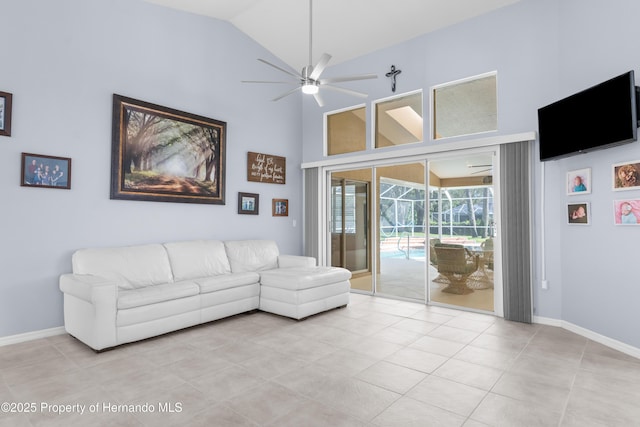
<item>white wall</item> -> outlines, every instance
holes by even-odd
[[[58,276],[71,270],[70,258],[73,251],[83,247],[121,245],[193,239],[230,239],[261,238],[276,239],[283,253],[298,254],[302,253],[301,118],[299,97],[290,97],[277,103],[269,102],[277,88],[245,85],[239,80],[260,78],[264,67],[255,58],[276,59],[230,24],[131,0],[0,0],[0,11],[5,39],[0,57],[0,90],[14,94],[12,137],[0,137],[0,193],[3,201],[0,216],[0,337],[63,325],[62,296],[58,288]],[[225,206],[114,200],[109,199],[111,151],[112,97],[114,93],[227,122],[226,197]],[[72,157],[72,190],[56,190],[19,187],[21,152]],[[247,150],[287,157],[287,185],[248,183],[246,177]],[[241,191],[260,193],[260,216],[237,215],[237,193]],[[271,217],[271,198],[289,198],[290,217]]]
[[[640,61],[634,53],[635,42],[640,39],[640,27],[636,24],[640,13],[640,2],[629,0],[606,2],[595,0],[523,0],[518,3],[463,23],[333,67],[326,72],[327,76],[375,71],[380,79],[355,83],[349,87],[369,93],[368,108],[372,100],[392,96],[390,81],[384,76],[392,64],[403,71],[398,77],[398,94],[423,88],[425,96],[424,118],[431,114],[427,95],[431,86],[495,70],[498,74],[498,130],[495,135],[515,134],[537,130],[537,108],[632,69],[639,75]],[[623,197],[640,198],[640,194],[619,194],[611,191],[611,163],[640,159],[639,143],[545,164],[546,184],[543,191],[536,144],[536,160],[534,169],[535,201],[534,224],[534,312],[536,316],[564,321],[635,347],[640,347],[640,335],[637,327],[640,323],[640,286],[637,279],[637,244],[640,228],[613,227],[612,200]],[[569,201],[564,185],[567,170],[592,167],[593,193],[584,199],[592,203],[592,224],[586,227],[569,227],[565,217],[566,205]],[[303,163],[322,160],[322,113],[360,103],[359,99],[328,94],[325,108],[304,104],[304,140]],[[541,207],[544,194],[546,278],[549,282],[549,290],[542,290]],[[430,124],[425,119],[425,136],[430,134]],[[437,143],[448,144],[456,139]],[[423,144],[437,144],[429,140]]]

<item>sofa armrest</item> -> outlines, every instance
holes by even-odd
[[[281,268],[307,267],[312,267],[316,266],[316,259],[313,257],[302,256],[288,255],[278,255],[278,267]]]
[[[103,301],[112,300],[114,305],[116,305],[118,289],[116,281],[104,277],[93,275],[65,274],[60,276],[59,285],[61,291],[72,295],[87,302],[94,304]]]
[[[64,294],[64,318],[66,331],[95,350],[100,350],[118,345],[116,331],[117,313],[118,281],[94,275],[64,274],[60,276],[59,287]]]

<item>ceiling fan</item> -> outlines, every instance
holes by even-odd
[[[332,85],[332,83],[336,83],[377,78],[377,74],[367,74],[329,78],[319,78],[332,56],[325,52],[315,66],[312,65],[312,0],[309,0],[309,65],[305,66],[299,74],[294,71],[285,69],[263,59],[257,59],[261,62],[289,75],[292,79],[288,81],[241,81],[244,83],[265,83],[294,84],[298,86],[276,97],[271,101],[276,101],[300,90],[305,94],[313,95],[318,105],[321,107],[325,104],[319,94],[320,87],[364,98],[368,95],[360,92]]]

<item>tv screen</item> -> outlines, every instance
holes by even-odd
[[[636,90],[633,70],[539,109],[538,116],[540,160],[544,161],[636,141],[638,127],[636,101]]]

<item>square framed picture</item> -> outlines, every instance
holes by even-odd
[[[566,184],[567,190],[567,194],[570,195],[588,194],[591,193],[591,168],[586,168],[567,172],[567,180]]]
[[[624,163],[620,163],[612,165],[613,190],[616,191],[640,189],[640,160],[633,161]]]
[[[21,186],[28,187],[50,188],[63,189],[70,189],[71,185],[71,159],[69,158],[36,154],[28,153],[22,153],[21,174]]]
[[[239,192],[238,195],[238,214],[259,215],[259,194]]]
[[[0,91],[0,135],[11,136],[11,126],[12,104],[12,94],[10,93]]]
[[[288,199],[273,199],[272,202],[272,216],[288,216]]]
[[[588,202],[582,202],[578,203],[571,203],[567,205],[567,210],[568,224],[585,225],[589,224],[590,220],[590,207]]]
[[[629,199],[625,200],[614,200],[614,221],[615,225],[640,225],[640,199]]]

